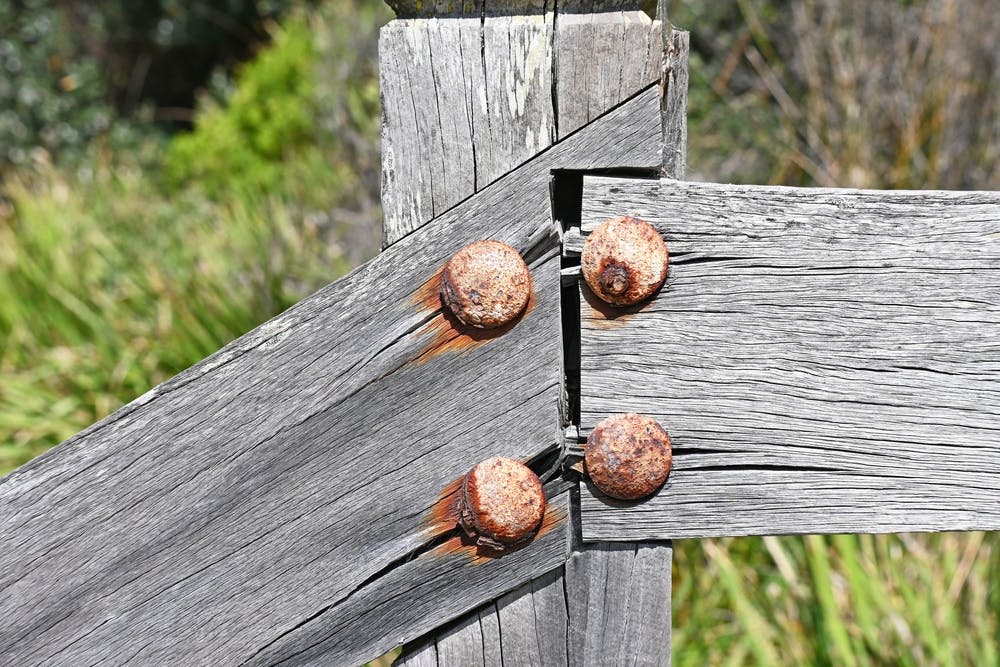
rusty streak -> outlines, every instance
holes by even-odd
[[[480,329],[463,324],[443,304],[441,294],[441,277],[443,269],[440,269],[413,293],[412,302],[422,311],[435,314],[433,318],[418,331],[417,335],[429,337],[429,341],[414,357],[411,363],[422,364],[444,353],[461,353],[480,346],[511,331],[520,322],[533,311],[537,301],[533,287],[527,305],[522,313],[513,321],[503,326],[493,329]]]
[[[472,540],[463,534],[458,534],[430,551],[429,554],[442,557],[461,556],[465,558],[469,565],[482,565],[498,558],[502,555],[487,548],[477,547]],[[548,504],[540,528],[531,542],[517,548],[505,551],[503,555],[507,555],[523,548],[527,548],[535,540],[564,525],[567,519],[567,513],[565,508],[559,505]]]

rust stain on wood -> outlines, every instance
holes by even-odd
[[[429,555],[445,557],[458,556],[464,558],[469,565],[482,565],[527,547],[552,531],[565,525],[568,517],[566,508],[561,505],[548,504],[540,528],[532,540],[524,545],[500,554],[487,548],[477,547],[469,537],[461,533],[447,540],[430,551]],[[439,504],[446,500],[445,492],[442,492],[442,499]],[[452,527],[457,526],[457,516],[455,522]],[[431,509],[433,515],[437,507]],[[461,490],[461,478],[458,486]],[[455,493],[456,502],[459,494]],[[445,491],[451,488],[450,484]]]
[[[464,476],[454,480],[444,487],[440,494],[438,499],[428,512],[425,519],[424,524],[430,535],[436,537],[457,528],[460,510],[459,506]]]
[[[415,291],[411,298],[411,302],[424,310],[432,311],[443,307],[440,294],[441,286],[441,278],[444,267],[441,267]]]
[[[416,335],[429,337],[429,341],[414,357],[411,363],[422,364],[444,353],[461,353],[480,346],[509,332],[533,310],[537,302],[533,284],[528,302],[523,312],[514,320],[508,324],[494,329],[480,329],[466,325],[459,321],[442,302],[441,293],[441,277],[443,269],[440,269],[415,291],[411,299],[418,309],[436,315],[418,331]]]

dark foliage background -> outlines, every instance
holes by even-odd
[[[127,120],[154,120],[160,128],[172,131],[191,127],[196,92],[212,82],[219,88],[220,76],[251,56],[267,41],[269,22],[280,18],[293,6],[291,0],[222,0],[186,2],[179,0],[106,0],[97,4],[70,0],[16,0],[0,4],[0,130],[1,160],[9,165],[26,165],[35,146],[61,157],[78,157],[90,141],[106,132],[137,129]]]

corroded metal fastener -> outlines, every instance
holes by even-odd
[[[476,540],[476,545],[502,552],[521,545],[531,540],[538,530],[544,516],[546,500],[542,483],[536,474],[523,463],[509,458],[494,457],[477,464],[466,476],[463,485],[459,505],[460,516],[459,523],[468,536]]]
[[[617,217],[604,222],[589,235],[584,245],[581,258],[582,271],[585,279],[592,291],[603,300],[613,305],[624,306],[636,304],[652,296],[662,285],[667,275],[669,258],[667,248],[661,236],[650,223],[631,217]]]
[[[672,454],[670,438],[661,425],[651,418],[633,413],[611,416],[599,423],[589,436],[585,448],[585,460],[587,473],[596,486],[605,494],[611,497],[624,500],[633,500],[649,496],[658,490],[665,482],[671,469]]]
[[[461,322],[474,327],[488,329],[500,327],[513,321],[524,311],[531,294],[532,282],[529,270],[520,254],[512,247],[499,241],[485,240],[467,245],[452,257],[443,269],[441,280],[441,293],[445,304]]]

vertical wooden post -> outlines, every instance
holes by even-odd
[[[682,177],[686,134],[686,33],[669,34],[668,44],[678,45],[664,62],[661,24],[640,11],[640,0],[481,0],[474,2],[387,0],[399,17],[381,30],[380,53],[383,112],[383,172],[384,242],[387,246],[661,79],[667,61],[668,77],[664,104],[664,169],[667,176]],[[637,655],[644,664],[670,664],[670,544],[584,544],[578,540],[567,566],[531,582],[406,648],[397,665],[590,664],[605,662],[608,656]]]
[[[384,246],[391,244],[646,87],[659,77],[661,35],[658,26],[639,10],[640,0],[481,0],[474,2],[387,0],[399,16],[382,29],[379,44],[382,115]]]
[[[566,596],[570,611],[570,625],[568,649],[569,665],[590,665],[623,662],[645,665],[669,665],[671,658],[671,583],[672,547],[667,543],[596,543],[585,545],[571,557],[565,568]]]
[[[552,54],[553,0],[481,0],[477,2],[416,2],[412,0],[389,0],[399,18],[382,28],[379,45],[382,104],[382,123],[384,246],[390,245],[550,146],[556,137],[552,94]]]

